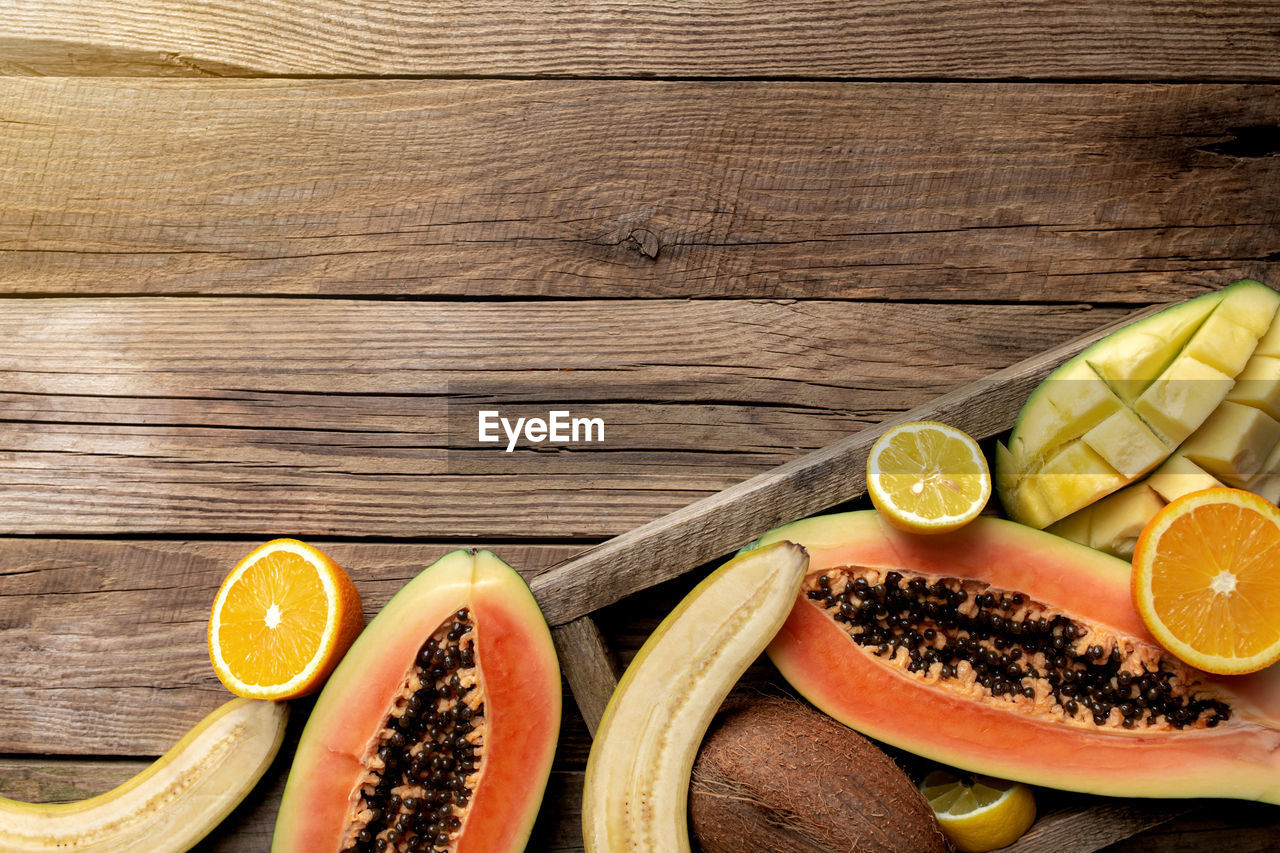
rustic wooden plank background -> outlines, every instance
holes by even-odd
[[[370,615],[417,569],[452,547],[491,545],[532,579],[571,554],[1149,304],[1185,298],[1247,275],[1280,287],[1280,3],[920,0],[546,3],[235,2],[9,0],[0,16],[0,796],[62,801],[100,792],[137,771],[226,696],[207,664],[203,621],[221,575],[255,543],[280,534],[308,537],[352,569]],[[1107,848],[1114,853],[1273,852],[1280,824],[1275,807],[1216,803]],[[474,445],[474,412],[497,404],[525,415],[556,404],[606,419],[605,446],[502,454]],[[590,737],[569,700],[555,772],[532,850],[579,851],[578,793]],[[694,579],[684,576],[601,609],[595,619],[623,663]],[[286,762],[201,850],[239,853],[266,850]],[[1053,825],[1072,826],[1084,808],[1100,845],[1126,832],[1127,805],[1045,794]],[[775,688],[776,678],[762,662],[745,684]]]
[[[1280,199],[1266,190],[1280,179],[1280,89],[1273,85],[1132,85],[565,81],[187,81],[0,78],[0,181],[10,189],[0,216],[0,292],[56,294],[290,294],[483,297],[767,297],[1133,303],[1179,299],[1190,285],[1214,286],[1245,275],[1265,278],[1280,265],[1280,248],[1266,227],[1280,216]]]

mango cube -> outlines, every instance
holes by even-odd
[[[1037,486],[1035,478],[1030,478],[1008,493],[1009,498],[1005,508],[1011,517],[1022,523],[1042,529],[1057,517],[1050,507],[1048,502]]]
[[[1131,403],[1169,366],[1210,313],[1221,302],[1222,293],[1209,295],[1169,308],[1113,334],[1084,352],[1083,359],[1125,403]]]
[[[1259,334],[1246,327],[1235,322],[1220,309],[1207,318],[1183,351],[1183,355],[1192,357],[1230,376],[1235,376],[1244,368],[1255,348]]]
[[[1244,404],[1260,409],[1276,420],[1280,420],[1280,358],[1254,354],[1237,378],[1235,384],[1227,397],[1228,401]]]
[[[1049,403],[1035,408],[1015,432],[1010,436],[1009,449],[1013,468],[1022,471],[1034,470],[1039,464],[1043,455],[1047,452],[1057,448],[1060,444],[1077,436],[1065,415]]]
[[[1246,488],[1273,503],[1280,503],[1280,473],[1264,473],[1258,475],[1247,484]]]
[[[1116,471],[1095,451],[1079,440],[1068,444],[1043,466],[1040,471],[1029,480],[1035,484],[1045,501],[1052,516],[1051,521],[1065,516],[1124,486],[1129,480]]]
[[[1124,408],[1124,404],[1085,362],[1069,362],[1048,377],[1037,391],[1038,404],[1024,407],[1025,416],[1019,420],[1011,437],[1010,448],[1022,470],[1034,470],[1042,457],[1049,456],[1066,442],[1078,438],[1086,431],[1115,412]]]
[[[1224,297],[1216,312],[1251,330],[1256,338],[1267,332],[1280,305],[1280,294],[1259,282],[1251,280],[1243,280],[1222,291]]]
[[[1280,445],[1277,445],[1268,456],[1259,472],[1245,484],[1245,488],[1258,494],[1273,503],[1280,503]]]
[[[1093,547],[1119,557],[1131,558],[1138,538],[1146,524],[1166,504],[1162,497],[1144,483],[1137,483],[1104,498],[1093,505],[1089,544]]]
[[[1255,350],[1255,355],[1263,355],[1273,357],[1280,357],[1280,322],[1273,319],[1272,323],[1264,335],[1260,338]]]
[[[1189,440],[1182,445],[1180,453],[1228,485],[1241,487],[1263,468],[1263,463],[1280,440],[1280,423],[1259,409],[1233,402],[1223,402]]]
[[[1113,468],[1129,479],[1134,479],[1159,464],[1169,452],[1169,448],[1129,409],[1121,409],[1085,433],[1081,439]]]
[[[1135,402],[1133,409],[1171,444],[1180,444],[1198,428],[1226,396],[1233,384],[1233,379],[1220,371],[1194,358],[1184,356],[1177,359]]]
[[[1032,480],[1023,478],[1020,467],[1012,451],[1002,443],[997,441],[995,451],[995,482],[1006,514],[1021,523],[1042,528],[1053,520],[1046,502]]]
[[[1090,533],[1093,509],[1098,504],[1091,504],[1055,522],[1045,529],[1051,533],[1087,546],[1090,545]]]
[[[1078,430],[1073,437],[1077,437],[1099,420],[1123,407],[1123,403],[1114,393],[1090,365],[1084,362],[1073,362],[1065,365],[1049,377],[1044,384],[1044,393],[1047,399]]]
[[[1170,502],[1185,494],[1209,488],[1222,487],[1222,483],[1196,464],[1179,453],[1172,456],[1144,481],[1165,500]]]

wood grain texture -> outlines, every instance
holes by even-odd
[[[13,0],[0,18],[0,294],[95,298],[0,301],[0,534],[50,538],[0,538],[0,754],[0,795],[59,800],[99,792],[134,772],[226,697],[204,661],[203,613],[223,572],[254,543],[281,533],[381,537],[398,543],[320,542],[354,572],[369,612],[443,550],[493,537],[556,537],[559,545],[497,544],[533,580],[596,538],[613,535],[896,414],[1139,305],[1184,298],[1243,276],[1280,281],[1280,9],[1275,0],[985,3],[980,0],[601,3],[168,0]],[[522,415],[554,402],[604,407],[615,445],[589,453],[459,454],[445,442],[478,406],[516,401]],[[569,678],[599,685],[578,695],[590,719],[608,691],[610,650],[625,662],[697,572],[633,593],[605,583],[609,605],[558,628]],[[1114,853],[1272,853],[1280,826],[1275,808],[1216,803],[1105,849]],[[1017,848],[1032,853],[1094,849],[1185,805],[1091,802],[1051,811]],[[530,852],[579,853],[580,789],[589,733],[568,698],[556,769]],[[199,852],[265,851],[288,756]],[[223,299],[230,294],[425,300],[404,302]],[[223,77],[413,77],[418,79],[217,80]],[[593,302],[598,297],[655,300],[646,306]],[[759,664],[745,683],[777,679]]]
[[[1107,853],[1210,853],[1272,853],[1277,850],[1280,837],[1280,809],[1265,804],[1211,801],[1183,817],[1172,820],[1140,835],[1121,841],[1106,849]]]
[[[182,81],[7,78],[0,88],[0,292],[60,294],[291,294],[482,297],[769,297],[1131,303],[1169,301],[1246,275],[1267,279],[1280,263],[1280,97],[1276,85],[1098,85],[571,81]]]
[[[1123,315],[1123,309],[1008,305],[851,304],[838,302],[682,301],[439,303],[318,300],[150,299],[7,299],[0,314],[0,475],[0,534],[300,535],[605,538],[662,515],[1037,351]],[[486,406],[536,412],[565,407],[606,419],[605,442],[506,452],[475,442],[477,412]],[[892,351],[884,347],[884,329],[894,329]]]
[[[10,74],[244,75],[761,76],[897,78],[966,77],[1180,79],[1260,79],[1280,73],[1275,3],[1149,0],[1119,4],[1090,0],[1066,5],[1046,0],[1032,0],[996,6],[976,0],[835,3],[824,0],[788,0],[761,5],[690,0],[661,4],[622,0],[600,3],[556,3],[534,0],[393,4],[374,0],[326,1],[276,0],[246,4],[223,0],[194,4],[173,0],[113,3],[108,0],[34,0],[9,4],[0,25],[1,70]]]
[[[0,742],[0,754],[21,752],[134,756],[162,754],[193,725],[228,698],[209,664],[205,634],[210,605],[225,573],[261,540],[199,542],[9,539],[0,539]],[[371,618],[404,583],[456,544],[406,544],[334,543],[319,546],[349,571],[362,597],[366,618]],[[495,545],[493,550],[530,578],[577,550],[574,546]]]

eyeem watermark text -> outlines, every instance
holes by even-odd
[[[605,425],[602,418],[576,418],[567,410],[549,410],[547,419],[518,417],[513,424],[508,418],[503,418],[498,410],[479,410],[478,415],[478,428],[477,441],[484,443],[501,443],[505,434],[506,442],[505,452],[512,452],[522,437],[528,442],[535,444],[545,442],[556,444],[604,442]]]

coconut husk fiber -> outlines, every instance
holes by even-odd
[[[729,705],[718,715],[703,742],[694,766],[690,792],[690,826],[703,853],[946,853],[950,848],[927,801],[908,777],[884,752],[855,732],[797,700],[768,697]]]

